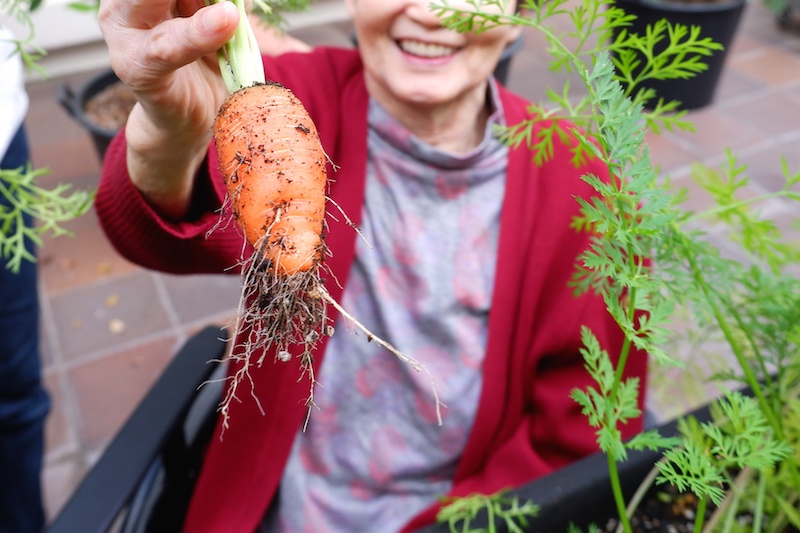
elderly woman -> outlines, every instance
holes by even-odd
[[[331,197],[358,226],[364,240],[347,224],[330,220],[327,236],[330,293],[373,332],[431,369],[446,407],[442,425],[437,423],[428,380],[349,328],[345,319],[334,314],[335,334],[321,343],[315,357],[317,407],[303,432],[308,384],[298,381],[298,365],[279,363],[268,353],[263,365],[251,368],[254,401],[247,393],[230,407],[228,428],[210,443],[184,526],[187,531],[339,531],[410,531],[433,521],[441,496],[495,491],[529,481],[596,450],[593,431],[569,396],[570,389],[590,383],[580,353],[580,326],[592,327],[609,353],[617,353],[623,337],[596,295],[573,296],[568,284],[576,258],[590,240],[569,227],[579,208],[573,197],[592,195],[581,174],[605,175],[602,165],[572,166],[568,144],[557,144],[547,163],[536,167],[527,148],[510,149],[492,135],[495,127],[529,119],[527,102],[500,86],[491,74],[503,50],[520,35],[519,28],[497,27],[479,35],[445,30],[423,0],[345,0],[359,44],[358,50],[323,48],[265,58],[267,77],[288,87],[305,103],[320,132],[323,147],[338,170],[329,169]],[[139,102],[107,154],[96,207],[109,238],[124,256],[147,267],[174,273],[231,272],[246,245],[236,227],[216,228],[225,193],[214,150],[210,150],[210,126],[226,94],[213,53],[231,37],[239,18],[230,2],[199,8],[200,1],[104,0],[99,17],[117,75],[135,92]],[[636,353],[629,366],[630,375],[645,376],[646,358]],[[622,429],[628,436],[641,429],[638,421]]]

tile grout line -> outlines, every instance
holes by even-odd
[[[229,321],[234,309],[218,313],[187,322],[173,328],[168,328],[116,343],[112,346],[100,349],[69,360],[63,363],[63,368],[67,371],[80,366],[101,360],[122,351],[131,350],[143,345],[171,337],[175,337],[176,345],[176,350],[185,343],[189,336],[187,331],[211,325],[219,326],[221,337]]]
[[[175,333],[178,338],[179,346],[186,342],[186,332],[183,330],[180,316],[175,307],[165,285],[164,280],[162,275],[153,271],[148,271],[149,274],[154,284],[157,294],[171,324],[171,328]]]
[[[42,497],[48,522],[68,500],[70,494],[49,493],[46,481],[47,474],[54,472],[56,468],[66,466],[69,470],[67,483],[73,486],[82,480],[89,468],[86,445],[82,442],[79,429],[83,424],[75,389],[70,382],[68,371],[55,322],[55,315],[52,305],[52,295],[48,290],[46,282],[40,277],[39,293],[40,307],[40,319],[47,338],[52,360],[49,368],[42,368],[42,378],[49,374],[55,376],[66,428],[66,440],[61,446],[51,449],[45,449],[43,458],[41,474],[42,482]],[[57,406],[51,405],[48,420],[53,413]],[[45,431],[49,430],[45,421]],[[52,393],[48,392],[52,398]]]
[[[69,382],[68,371],[55,322],[55,314],[53,310],[51,296],[47,288],[46,281],[40,278],[39,298],[40,302],[40,318],[45,334],[48,339],[48,346],[51,352],[52,364],[50,368],[42,368],[43,377],[50,373],[56,376],[60,394],[64,403],[63,410],[67,425],[67,442],[64,447],[73,450],[73,453],[82,454],[83,446],[77,429],[82,423],[75,393]],[[50,452],[45,453],[45,465],[50,461]],[[48,418],[53,411],[55,406],[51,406]]]

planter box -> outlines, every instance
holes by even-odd
[[[530,527],[525,531],[544,533],[549,532],[559,533],[566,532],[571,522],[585,530],[588,525],[593,523],[602,526],[616,516],[608,470],[606,454],[596,453],[557,471],[511,491],[507,495],[518,497],[521,502],[531,501],[540,507],[538,516],[529,520]],[[623,490],[627,501],[635,492],[654,465],[661,458],[662,452],[629,452],[628,460],[618,465]],[[673,421],[658,426],[659,431],[664,437],[677,435],[677,422]],[[705,406],[690,413],[701,422],[711,421],[709,408]],[[424,533],[449,533],[448,525],[435,525],[420,531]],[[487,518],[484,514],[472,523],[474,528],[487,527]],[[494,525],[498,533],[508,532],[505,522],[497,521]]]

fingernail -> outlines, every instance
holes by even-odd
[[[200,29],[206,33],[215,33],[228,25],[229,21],[229,13],[225,6],[226,3],[211,6],[202,10],[200,20]]]

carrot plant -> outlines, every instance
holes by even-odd
[[[23,261],[34,261],[35,257],[25,248],[28,240],[39,246],[42,242],[41,235],[48,233],[56,236],[70,233],[60,224],[85,213],[91,205],[93,198],[93,193],[85,191],[70,191],[70,185],[62,184],[52,189],[41,188],[36,183],[36,179],[47,173],[43,170],[34,170],[29,164],[27,167],[10,170],[0,170],[0,194],[6,198],[8,205],[0,204],[0,258],[13,272],[18,272]],[[32,215],[35,224],[27,224],[24,215]]]
[[[537,516],[539,510],[537,505],[531,502],[521,502],[518,497],[506,494],[507,491],[500,491],[494,494],[488,495],[476,493],[463,497],[444,498],[444,508],[437,518],[440,523],[447,523],[450,533],[475,533],[479,531],[487,533],[497,533],[496,522],[502,522],[509,533],[523,533],[529,525],[529,519]],[[476,529],[473,525],[473,521],[477,521],[483,512],[487,520],[487,529]]]
[[[578,92],[567,84],[561,90],[550,89],[545,100],[533,106],[534,119],[502,129],[499,134],[510,146],[527,146],[538,163],[549,158],[549,147],[563,136],[577,137],[581,145],[573,152],[576,163],[588,157],[600,159],[610,171],[608,183],[591,174],[583,177],[598,192],[596,198],[580,199],[581,214],[574,222],[575,229],[592,233],[592,245],[581,255],[572,283],[577,294],[590,291],[600,294],[626,337],[620,353],[611,358],[589,328],[584,328],[582,353],[595,385],[571,392],[597,433],[598,446],[606,454],[611,485],[622,530],[631,531],[628,506],[620,484],[618,465],[631,449],[666,449],[656,479],[696,492],[703,509],[709,502],[726,509],[731,518],[745,501],[759,518],[771,507],[770,532],[789,524],[798,527],[796,510],[800,491],[797,419],[798,407],[800,282],[790,269],[800,261],[797,243],[785,242],[774,221],[761,217],[755,207],[776,198],[800,203],[800,176],[785,168],[786,185],[775,193],[746,197],[743,192],[749,180],[731,153],[720,171],[697,166],[693,175],[715,200],[713,208],[696,213],[681,206],[686,194],[676,192],[651,161],[644,135],[651,130],[693,129],[676,102],[665,102],[639,84],[645,79],[687,78],[705,69],[703,59],[720,46],[699,36],[698,29],[662,22],[650,27],[645,35],[633,35],[625,29],[632,19],[610,0],[521,1],[524,12],[514,15],[495,14],[506,0],[469,0],[470,7],[453,8],[442,0],[432,6],[446,26],[461,31],[482,31],[499,24],[517,24],[536,29],[548,42],[552,70],[575,74],[582,86]],[[717,378],[742,381],[752,392],[752,397],[727,394],[720,400],[717,420],[696,433],[684,432],[683,439],[667,438],[651,429],[624,443],[618,427],[641,414],[637,406],[639,382],[621,379],[631,349],[645,349],[656,363],[679,366],[681,362],[665,348],[675,335],[678,312],[689,314],[688,322],[700,324],[725,342],[738,368]],[[752,498],[742,497],[741,484],[731,477],[732,467],[758,479],[758,493]],[[707,229],[711,223],[729,225],[731,240],[718,246]],[[695,530],[702,530],[705,513],[698,513]],[[736,259],[724,253],[736,246]],[[657,42],[667,45],[655,52]]]

